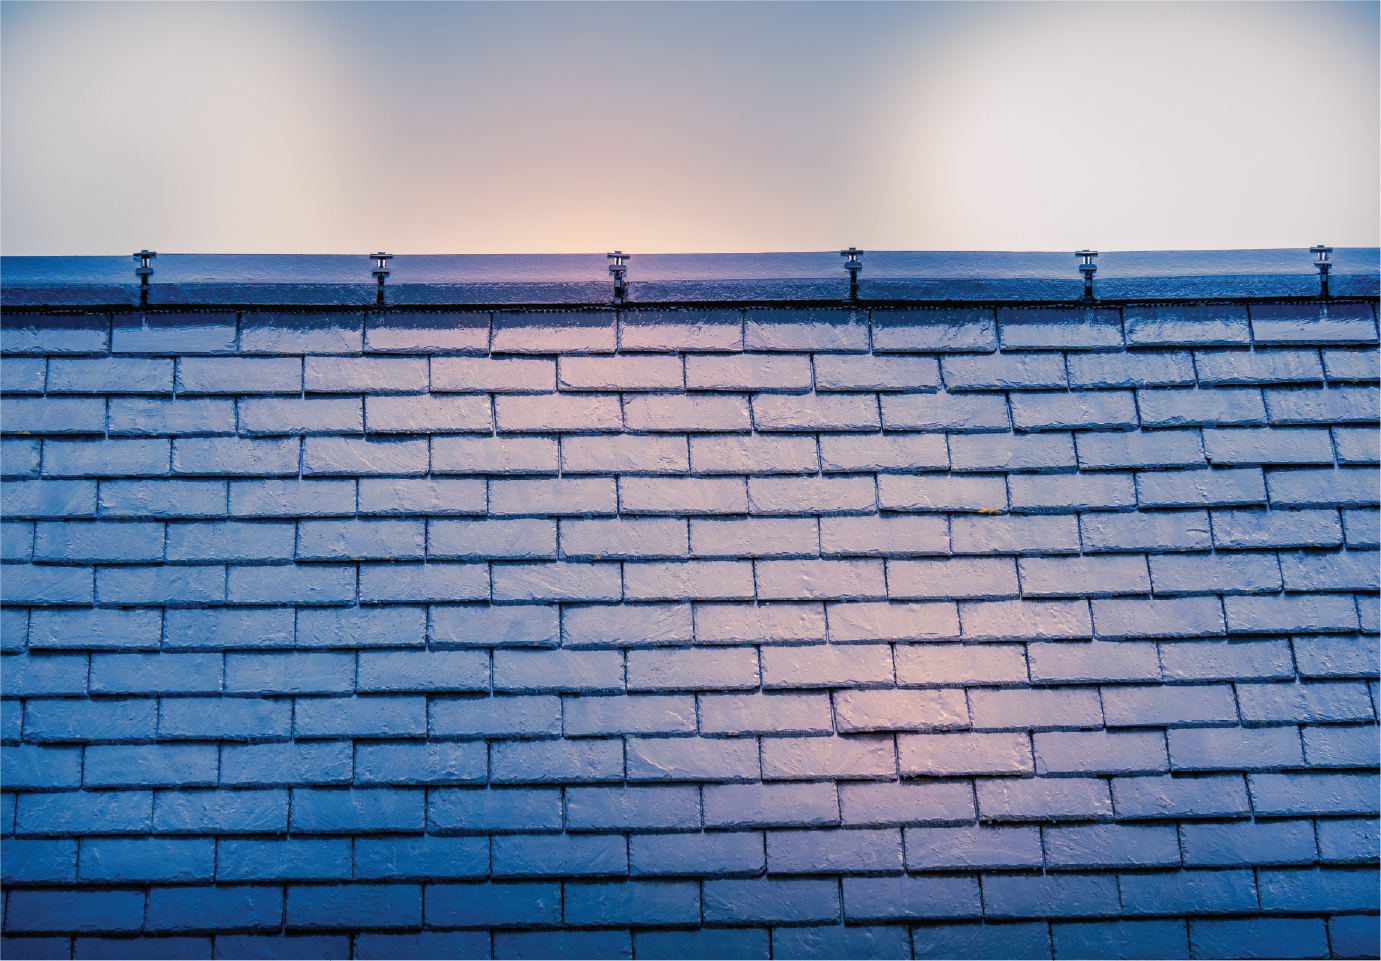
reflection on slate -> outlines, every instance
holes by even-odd
[[[8,311],[0,334],[1,448],[4,957],[621,958],[1375,957],[1378,950],[1378,351],[1374,300],[1276,303],[742,307],[392,310]]]

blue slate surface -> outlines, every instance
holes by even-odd
[[[164,253],[155,260],[150,304],[368,305],[375,300],[371,258],[351,255],[209,255]],[[598,254],[561,255],[398,255],[391,261],[386,293],[390,304],[607,304],[614,294],[607,259]],[[927,252],[881,251],[864,254],[858,294],[864,301],[1071,301],[1083,296],[1077,256],[1055,252]],[[716,254],[645,254],[631,256],[627,277],[629,302],[847,300],[849,277],[837,252]],[[1100,299],[1303,297],[1318,295],[1318,277],[1308,250],[1272,250],[1108,252],[1099,256],[1095,288]],[[0,260],[0,285],[6,305],[138,304],[133,262],[121,257],[6,257]],[[1341,248],[1334,252],[1331,291],[1337,296],[1377,296],[1381,253],[1377,248]]]
[[[910,307],[803,306],[504,311],[249,310],[17,312],[0,326],[0,869],[5,898],[0,956],[9,957],[1073,957],[1376,956],[1381,665],[1381,372],[1374,301],[1228,304]],[[604,264],[572,257],[555,283],[593,283]],[[655,283],[700,284],[684,262]]]

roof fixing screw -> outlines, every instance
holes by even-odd
[[[614,277],[614,303],[622,304],[627,295],[625,276],[627,268],[625,261],[632,256],[619,251],[607,254],[607,258],[615,260],[613,264],[609,266],[609,271]]]
[[[1098,256],[1098,251],[1086,250],[1076,251],[1075,255],[1082,258],[1082,263],[1077,268],[1083,273],[1084,287],[1083,302],[1094,302],[1093,283],[1093,277],[1097,269],[1092,260]]]
[[[373,254],[369,255],[376,262],[372,274],[377,282],[377,288],[376,303],[380,305],[384,304],[384,289],[385,281],[390,273],[386,262],[394,256],[381,251]]]
[[[1333,252],[1333,248],[1325,245],[1317,245],[1309,249],[1316,256],[1315,265],[1320,275],[1321,297],[1330,297],[1329,284],[1330,271],[1333,264],[1329,259],[1329,254]]]
[[[140,279],[140,306],[147,306],[149,287],[149,279],[155,271],[150,265],[150,260],[157,257],[156,252],[145,249],[133,254],[133,259],[141,262],[140,266],[135,269],[135,273]]]
[[[858,273],[863,265],[857,258],[866,251],[851,247],[846,250],[840,250],[840,255],[848,257],[848,261],[843,265],[850,275],[850,291],[849,300],[858,300]]]

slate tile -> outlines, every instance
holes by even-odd
[[[881,598],[886,596],[882,560],[860,559],[856,560],[763,560],[754,563],[758,595],[762,600],[801,600]]]
[[[537,358],[437,357],[430,360],[430,387],[433,392],[547,393],[556,390],[556,360]]]
[[[670,356],[619,356],[611,357],[573,356],[558,358],[558,387],[562,390],[615,391],[637,391],[680,390],[685,386],[682,358]]]
[[[1180,866],[1180,849],[1174,825],[1158,826],[1118,824],[1094,824],[1090,825],[1063,825],[1046,829],[1043,833],[1047,866],[1056,869],[1076,869],[1176,867]]]
[[[262,435],[362,433],[364,428],[363,403],[360,398],[246,398],[238,402],[240,430],[247,435]]]
[[[762,647],[762,689],[810,689],[848,687],[852,688],[891,687],[895,681],[890,646],[870,645],[779,647]]]
[[[1285,589],[1291,591],[1374,591],[1381,579],[1381,564],[1375,551],[1347,551],[1338,553],[1333,552],[1281,553],[1280,558]]]
[[[1377,339],[1376,321],[1369,305],[1364,303],[1302,304],[1257,304],[1250,307],[1253,336],[1257,343],[1375,343]]]
[[[743,514],[749,512],[745,481],[739,477],[659,479],[622,476],[618,481],[619,507],[624,514]]]
[[[906,471],[945,470],[949,465],[948,447],[943,436],[935,434],[827,435],[820,436],[820,469],[826,472],[867,471]]]
[[[1242,774],[1191,778],[1174,778],[1167,775],[1157,776],[1117,777],[1110,781],[1118,819],[1162,819],[1175,817],[1218,818],[1248,817],[1251,811],[1245,783]]]
[[[878,501],[882,510],[903,511],[1000,513],[1007,509],[1007,480],[1001,475],[973,476],[956,476],[945,474],[928,475],[883,475],[878,477]]]
[[[854,518],[824,517],[820,523],[820,550],[823,555],[914,555],[947,553],[949,548],[948,526],[942,518],[935,516],[880,515]]]
[[[1223,680],[1263,680],[1290,679],[1295,672],[1289,645],[1285,640],[1199,641],[1167,643],[1160,646],[1161,663],[1166,681]]]
[[[1195,728],[1171,730],[1167,734],[1171,763],[1176,772],[1237,770],[1244,771],[1267,770],[1303,766],[1303,759],[1299,731],[1294,726],[1257,729],[1227,728]],[[1250,720],[1244,711],[1244,721]]]
[[[867,352],[869,345],[869,332],[867,312],[849,309],[775,309],[752,308],[744,310],[744,350],[791,351],[836,351]]]
[[[624,402],[624,423],[629,431],[662,432],[749,432],[752,428],[747,397],[739,395],[690,394],[648,394],[626,398]]]
[[[1266,474],[1266,483],[1272,507],[1369,507],[1381,503],[1381,472],[1373,468],[1345,467],[1322,470],[1273,470]]]
[[[1190,920],[1190,943],[1195,957],[1212,958],[1266,958],[1281,952],[1281,945],[1290,945],[1291,952],[1303,956],[1322,957],[1327,950],[1327,942],[1321,919],[1271,918],[1253,918],[1249,919]]]
[[[625,351],[738,351],[742,349],[742,312],[737,309],[659,310],[635,309],[618,311],[619,349]]]
[[[1207,388],[1203,389],[1145,389],[1137,391],[1137,401],[1142,427],[1179,427],[1199,425],[1217,425],[1224,426],[1262,424],[1266,423],[1266,412],[1259,389],[1237,388]]]
[[[1319,382],[1323,380],[1323,371],[1317,351],[1267,349],[1254,351],[1214,350],[1195,352],[1194,359],[1200,385],[1286,383]]]
[[[494,312],[491,323],[491,350],[495,353],[534,353],[538,354],[569,353],[612,353],[616,347],[616,317],[613,311],[598,310],[586,311],[557,311]]]
[[[1322,430],[1306,428],[1242,428],[1204,431],[1204,445],[1209,461],[1216,466],[1267,464],[1332,464],[1333,457],[1327,437]]]
[[[940,366],[935,358],[915,356],[890,356],[859,357],[850,355],[821,353],[814,356],[815,385],[818,391],[848,391],[852,390],[893,391],[934,391],[940,388]]]
[[[1162,726],[1166,727],[1217,726],[1230,726],[1237,723],[1239,716],[1231,685],[1225,684],[1153,687],[1149,686],[1106,686],[1101,689],[1103,717],[1108,727]]]
[[[746,561],[705,560],[700,561],[659,563],[655,562],[629,563],[624,565],[624,595],[626,600],[751,600],[754,596],[752,565]]]
[[[622,430],[623,420],[618,398],[612,395],[563,393],[532,396],[496,395],[494,403],[496,429],[501,432],[546,433],[557,431],[570,433],[615,432]]]
[[[996,324],[992,308],[972,308],[873,310],[871,314],[872,330],[872,346],[875,353],[916,351],[929,352],[991,352],[997,349]]]
[[[816,556],[819,552],[818,522],[813,518],[792,517],[787,518],[709,519],[693,519],[690,524],[691,552],[700,557],[771,557]]]
[[[1123,912],[1130,915],[1199,914],[1254,912],[1258,907],[1256,885],[1253,872],[1240,870],[1186,870],[1180,872],[1161,874],[1122,874],[1117,878],[1122,894]]]
[[[562,643],[565,648],[588,648],[654,646],[689,644],[694,638],[691,605],[684,604],[664,604],[569,606],[564,610],[562,626]]]
[[[470,437],[446,436],[433,438],[431,446],[433,472],[439,474],[555,474],[558,469],[558,445],[556,437]]]
[[[1109,389],[1154,386],[1192,386],[1196,379],[1192,355],[1186,351],[1141,351],[1134,353],[1069,353],[1066,358],[1070,387]]]
[[[39,475],[41,442],[37,440],[12,440],[0,440],[0,477],[11,478],[35,478]]]
[[[1048,923],[1034,923],[1009,922],[997,924],[926,925],[912,928],[915,958],[942,959],[960,956],[979,958],[1006,958],[1047,959],[1052,957]]]
[[[559,641],[558,612],[554,606],[536,605],[517,607],[492,607],[488,605],[432,605],[429,609],[427,634],[433,645],[463,647],[555,647]]]
[[[172,447],[172,474],[179,475],[283,476],[296,476],[300,470],[302,440],[298,437],[253,439],[247,438],[208,438],[180,437],[174,439]]]
[[[1348,639],[1325,635],[1321,636],[1298,636],[1293,639],[1294,656],[1301,677],[1371,677],[1378,674],[1381,659],[1372,655],[1378,649],[1378,642],[1375,638],[1363,637]]]
[[[1033,821],[1106,820],[1111,818],[1113,809],[1107,782],[1100,779],[1084,778],[1005,778],[977,781],[977,793],[980,819],[987,821]],[[1045,913],[1030,909],[1032,916]]]
[[[815,478],[753,477],[748,479],[748,512],[754,514],[844,514],[873,513],[877,508],[875,478],[865,476],[827,476]]]
[[[823,641],[827,635],[823,603],[747,604],[695,604],[696,641],[702,644],[716,644]]]
[[[1066,393],[1014,393],[1010,399],[1014,427],[1019,430],[1120,429],[1125,430],[1137,429],[1138,423],[1136,404],[1131,391],[1111,391],[1091,392],[1079,391]]]
[[[950,524],[951,549],[957,554],[1075,554],[1079,548],[1078,526],[1074,517],[1012,514],[1001,517],[962,515],[952,516]]]
[[[778,391],[798,393],[811,391],[813,377],[809,356],[804,354],[789,355],[743,354],[734,356],[688,355],[685,360],[687,390]]]
[[[687,472],[689,465],[688,449],[685,437],[669,437],[626,435],[609,436],[565,437],[561,443],[563,473],[677,474]]]
[[[1168,511],[1164,512],[1108,513],[1081,515],[1079,522],[1084,549],[1091,552],[1114,551],[1174,551],[1207,550],[1212,544],[1207,511]]]
[[[1374,348],[1369,349],[1335,350],[1322,350],[1323,366],[1329,381],[1354,382],[1376,381],[1381,378],[1381,353]]]
[[[1080,432],[1075,439],[1078,456],[1078,465],[1080,470],[1106,470],[1110,469],[1196,467],[1206,464],[1203,445],[1198,430],[1166,430],[1147,432]]]
[[[946,387],[951,391],[970,390],[1029,390],[1045,388],[1065,388],[1067,381],[1063,359],[1059,354],[1024,353],[1004,353],[981,355],[966,354],[942,357],[941,363]]]
[[[687,557],[688,553],[688,524],[683,518],[639,517],[569,519],[561,522],[560,539],[562,555],[569,559],[663,558]],[[548,524],[548,520],[538,519],[529,523]]]
[[[622,593],[619,576],[619,565],[615,563],[584,564],[580,563],[548,562],[492,565],[493,600],[522,602],[545,601],[618,601]],[[441,600],[458,598],[437,598]]]
[[[339,358],[306,356],[304,360],[303,379],[304,392],[310,393],[418,394],[426,392],[429,381],[428,360],[420,357],[361,357]]]
[[[1150,592],[1151,586],[1145,558],[1141,556],[1113,557],[1054,558],[1024,557],[1018,561],[1024,597],[1111,596],[1119,594],[1145,594]]]
[[[898,683],[907,686],[964,685],[1000,685],[1023,684],[1028,680],[1026,649],[1021,645],[912,644],[896,648],[895,657]]]
[[[1055,600],[999,600],[995,601],[967,601],[960,604],[960,615],[965,639],[979,641],[1002,640],[1060,640],[1091,637],[1091,624],[1087,601]]]
[[[512,520],[434,520],[428,521],[426,535],[427,556],[436,559],[473,560],[491,559],[556,559],[557,537],[557,521],[545,518],[524,518]]]
[[[1164,959],[1186,959],[1190,957],[1185,922],[1181,920],[1116,920],[1118,921],[1053,923],[1051,929],[1053,943],[1059,957],[1127,958],[1139,953],[1151,954]]]
[[[1143,471],[1136,474],[1138,501],[1140,508],[1199,507],[1250,505],[1264,505],[1266,501],[1266,483],[1260,468],[1239,468],[1235,469],[1179,471]]]
[[[1122,318],[1119,310],[1106,308],[998,308],[997,315],[1000,341],[1004,349],[1096,349],[1123,346]]]
[[[756,780],[761,776],[757,745],[751,740],[660,738],[634,738],[627,741],[627,780],[631,782],[651,782],[660,781],[747,782]]]
[[[343,313],[315,314],[300,314],[265,312],[252,312],[241,315],[239,351],[249,354],[340,354],[359,353],[363,347],[364,315]]]
[[[880,394],[881,421],[883,428],[889,430],[959,431],[969,432],[1008,432],[1010,428],[1006,399],[1002,394],[954,394],[940,392],[933,394]]]
[[[1051,434],[990,436],[975,434],[957,434],[949,437],[951,470],[956,471],[1018,471],[1063,472],[1077,469],[1073,436],[1064,432]]]
[[[1375,464],[1381,462],[1381,431],[1369,428],[1352,428],[1341,427],[1334,428],[1332,432],[1339,464]]]
[[[1223,612],[1216,597],[1168,599],[1148,599],[1136,598],[1093,600],[1092,607],[1095,632],[1099,637],[1129,638],[1142,637],[1200,637],[1224,634]]]
[[[796,474],[817,472],[820,464],[815,437],[807,436],[753,434],[748,436],[691,436],[690,441],[690,466],[697,474]]]
[[[907,854],[907,868],[912,871],[955,869],[965,870],[1043,868],[1045,863],[1041,844],[1040,829],[1036,827],[996,827],[981,824],[956,827],[914,827],[906,830]]]
[[[752,400],[754,425],[758,431],[858,431],[877,430],[880,426],[877,396],[873,394],[840,393],[798,395],[756,394]]]
[[[115,439],[84,441],[44,441],[43,473],[45,477],[143,477],[166,476],[169,472],[171,442],[167,438]]]
[[[3,319],[4,352],[16,354],[67,354],[104,353],[108,348],[111,323],[110,315],[105,313],[65,314],[8,314]]]
[[[82,393],[111,394],[149,394],[172,393],[174,360],[168,357],[147,358],[105,357],[101,358],[54,358],[48,364],[47,392],[55,394]]]
[[[1203,867],[1247,867],[1283,864],[1307,864],[1315,861],[1316,851],[1314,831],[1309,821],[1264,821],[1256,822],[1185,824],[1180,825],[1181,842],[1186,866]]]
[[[1278,425],[1356,423],[1375,423],[1378,419],[1378,411],[1381,407],[1381,395],[1376,387],[1335,387],[1325,390],[1303,388],[1268,389],[1264,392],[1270,423]]]
[[[404,397],[370,396],[365,398],[365,429],[370,433],[489,433],[494,426],[488,397],[464,395],[450,396],[425,395]]]
[[[450,515],[483,514],[487,512],[487,486],[482,479],[460,479],[439,477],[413,479],[395,478],[360,478],[358,496],[359,513],[365,515]]]
[[[1348,547],[1370,549],[1381,547],[1381,512],[1374,510],[1343,510],[1342,517]]]
[[[372,353],[390,353],[483,352],[488,350],[490,335],[490,319],[488,311],[463,311],[459,312],[395,313],[366,313],[364,351]]]
[[[1032,683],[1095,683],[1115,681],[1160,681],[1161,673],[1155,645],[1149,643],[1092,641],[1087,643],[1055,642],[1034,642],[1027,646]]]
[[[1135,484],[1132,473],[1095,473],[1097,474],[1054,475],[1015,474],[1008,477],[1007,482],[1012,511],[1026,513],[1071,513],[1089,510],[1134,510],[1137,503]]]

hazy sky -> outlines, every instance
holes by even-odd
[[[0,3],[0,249],[6,254],[125,254],[142,246],[171,252],[464,253],[605,251],[680,252],[863,249],[1031,250],[1366,246],[1381,244],[1380,3],[1357,3],[678,3],[334,3]]]

